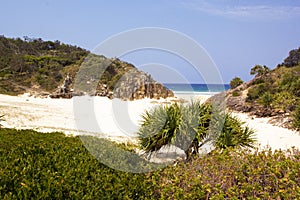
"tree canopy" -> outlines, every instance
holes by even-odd
[[[250,75],[254,75],[261,76],[267,74],[267,73],[271,71],[270,70],[266,65],[260,66],[262,65],[255,65],[252,69],[251,67]]]
[[[243,83],[245,82],[241,79],[242,78],[237,77],[233,78],[230,82],[230,86],[232,90],[233,89],[237,87]]]

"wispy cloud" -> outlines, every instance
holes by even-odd
[[[211,1],[205,0],[199,0],[197,1],[182,1],[183,5],[191,9],[193,9],[213,15],[217,15],[227,17],[233,18],[262,19],[270,20],[279,19],[283,19],[293,17],[300,17],[300,6],[273,5],[242,5],[238,4],[234,5],[218,4]]]

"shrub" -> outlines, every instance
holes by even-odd
[[[260,103],[264,106],[268,108],[270,108],[272,103],[274,99],[272,94],[270,92],[266,92],[260,97],[259,102]]]
[[[266,87],[264,83],[260,83],[262,84],[255,85],[249,89],[248,90],[246,101],[250,102],[256,100],[266,91]]]
[[[247,127],[243,127],[241,126],[245,123],[241,121],[236,117],[231,116],[229,113],[225,113],[223,118],[225,119],[223,127],[221,132],[216,139],[215,144],[216,147],[220,149],[225,149],[229,147],[234,147],[232,148],[239,147],[248,147],[253,148],[254,146],[255,141],[256,141],[253,136],[254,132],[253,130]]]
[[[293,116],[294,120],[293,118],[293,124],[294,128],[297,128],[295,129],[300,130],[300,106],[299,104],[294,112]]]
[[[248,128],[242,128],[242,123],[237,118],[231,117],[228,113],[224,113],[218,110],[213,111],[218,108],[213,107],[211,104],[202,104],[199,102],[192,102],[186,105],[183,104],[179,105],[175,103],[166,107],[161,105],[147,112],[143,116],[143,121],[138,133],[140,142],[141,149],[147,153],[151,153],[159,150],[166,145],[172,144],[184,150],[186,154],[186,158],[189,159],[192,153],[197,154],[200,147],[209,141],[212,141],[217,148],[236,147],[251,147],[255,141],[253,138],[253,131]]]
[[[29,130],[18,131],[13,129],[1,129],[0,130],[0,199],[149,199],[151,196],[151,185],[147,185],[146,174],[133,174],[114,170],[104,165],[94,158],[86,149],[78,137],[67,137],[61,133],[40,133]],[[106,151],[115,151],[112,147]]]
[[[235,97],[242,95],[240,93],[240,92],[235,90],[235,91],[232,92],[232,96]]]
[[[157,177],[153,195],[158,199],[300,199],[300,179],[298,174],[300,173],[300,152],[296,150],[292,150],[287,152],[266,150],[260,152],[256,150],[252,153],[245,150],[236,150],[228,148],[221,152],[215,151],[208,155],[197,158],[188,163],[180,164],[175,167],[171,166],[158,173],[154,173]]]
[[[274,103],[274,108],[281,109],[285,111],[290,111],[294,110],[293,106],[297,105],[297,101],[291,93],[287,91],[283,91],[281,92],[275,93],[273,97],[274,98],[273,105]]]
[[[238,149],[227,148],[220,151],[218,149],[205,156],[199,156],[187,163],[180,162],[175,166],[171,166],[146,174],[135,174],[122,172],[111,169],[100,163],[87,151],[78,137],[67,137],[60,133],[40,133],[29,130],[0,129],[0,199],[7,199],[300,199],[300,152],[294,149],[286,151],[271,151],[271,149],[260,151],[256,150],[251,152],[245,149]],[[107,151],[114,151],[114,149],[107,149]]]
[[[233,78],[230,82],[230,86],[232,90],[233,89],[237,87],[243,83],[245,82],[241,79],[242,78],[237,77]]]
[[[259,76],[266,75],[269,71],[270,73],[270,69],[266,66],[265,65],[263,66],[259,65],[255,65],[252,69],[251,67],[250,75],[255,75]]]

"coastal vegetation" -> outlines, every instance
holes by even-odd
[[[149,75],[139,70],[133,65],[116,58],[107,58],[102,55],[97,55],[79,47],[70,45],[64,44],[59,41],[44,41],[40,38],[36,39],[25,37],[23,40],[19,38],[13,39],[0,36],[0,94],[16,95],[28,92],[35,94],[47,94],[54,98],[69,98],[75,95],[80,95],[84,94],[112,97],[131,100],[145,98],[164,98],[173,96],[173,92],[164,87],[163,85],[157,82]],[[67,86],[63,81],[68,77]],[[115,88],[116,90],[114,96],[113,95]],[[76,90],[74,95],[73,90]]]
[[[39,89],[43,91],[51,91],[57,88],[57,87],[68,73],[73,74],[78,69],[84,58],[89,52],[79,47],[70,45],[64,44],[59,41],[44,41],[40,38],[36,39],[25,37],[23,40],[19,38],[13,39],[0,36],[0,93],[14,95],[23,93],[30,89],[36,88],[35,90]]]
[[[233,78],[230,82],[230,86],[232,90],[233,89],[239,86],[243,83],[245,82],[241,79],[242,78],[237,77]]]
[[[247,127],[242,127],[243,123],[237,118],[232,116],[228,113],[217,108],[209,103],[202,104],[198,101],[193,101],[188,104],[179,104],[175,103],[167,106],[162,105],[155,107],[151,110],[146,112],[143,116],[143,120],[139,131],[140,147],[147,153],[157,152],[163,147],[167,145],[173,145],[184,150],[186,155],[186,159],[190,161],[191,155],[199,155],[199,149],[208,142],[219,149],[225,149],[229,147],[253,147],[255,142],[254,131]]]
[[[251,69],[250,74],[254,76],[253,80],[239,87],[233,88],[230,93],[232,97],[240,99],[237,101],[229,98],[229,107],[233,109],[248,112],[252,112],[260,117],[281,116],[288,119],[286,124],[283,125],[289,128],[300,129],[299,120],[298,108],[300,104],[300,48],[290,51],[289,55],[282,64],[280,64],[272,70],[266,66],[256,65]],[[244,91],[247,97],[245,98],[239,95]]]
[[[172,144],[184,150],[186,155],[186,159],[155,171],[144,173],[134,173],[118,171],[107,166],[97,160],[109,151],[112,156],[109,164],[114,164],[114,156],[124,158],[124,162],[116,163],[129,170],[136,165],[126,161],[127,152],[134,154],[137,161],[146,168],[152,166],[136,153],[136,146],[129,144],[118,144],[111,141],[90,136],[67,136],[62,133],[41,133],[31,130],[8,129],[1,127],[2,116],[0,116],[0,199],[172,199],[300,199],[300,151],[295,149],[284,151],[267,149],[261,150],[253,148],[255,142],[254,131],[243,124],[239,119],[209,103],[192,102],[187,104],[179,104],[161,105],[146,112],[139,130],[139,147],[147,153],[153,153],[165,146]],[[64,44],[58,41],[51,42],[40,39],[23,38],[11,39],[0,36],[0,93],[15,95],[30,90],[51,92],[60,85],[67,74],[74,78],[82,64],[86,73],[80,73],[77,83],[86,91],[94,84],[100,87],[98,79],[111,90],[126,72],[137,69],[132,65],[117,59],[111,59],[95,55],[79,47]],[[300,48],[291,51],[289,57],[272,71],[266,66],[257,65],[252,68],[250,73],[256,77],[246,84],[237,76],[232,82],[232,96],[242,101],[245,110],[254,110],[264,116],[276,114],[292,117],[292,126],[300,131]],[[199,154],[203,146],[208,143],[213,144],[216,148],[208,154]],[[94,157],[87,149],[87,145],[94,145],[95,150],[99,150],[99,157]],[[95,74],[94,66],[109,66],[104,70],[100,67]],[[125,154],[120,154],[120,149],[126,150]],[[104,75],[98,78],[98,74]]]
[[[237,150],[230,148],[221,151],[217,150],[208,155],[194,158],[188,163],[180,162],[175,166],[171,166],[152,172],[135,174],[114,170],[102,164],[89,153],[83,145],[79,137],[68,137],[61,133],[41,133],[30,130],[17,130],[0,128],[0,199],[117,199],[239,199],[248,198],[253,199],[257,198],[264,199],[295,199],[300,198],[300,152],[292,149],[286,152],[278,151],[272,152],[271,150],[259,151]],[[108,151],[115,152],[116,147],[112,146]],[[128,148],[121,144],[121,148]]]

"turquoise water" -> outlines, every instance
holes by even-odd
[[[213,95],[224,91],[229,89],[231,85],[227,84],[175,84],[165,83],[164,86],[170,89],[174,92],[175,96],[176,94],[181,95]]]

